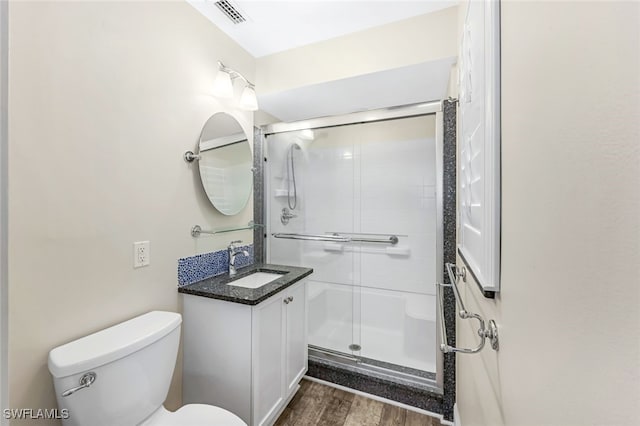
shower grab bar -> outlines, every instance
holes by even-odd
[[[382,243],[390,244],[394,245],[398,243],[399,240],[397,236],[393,235],[386,239],[382,238],[354,237],[346,236],[335,233],[333,234],[309,234],[287,233],[274,233],[271,235],[275,238],[316,241],[335,242],[359,242]]]
[[[499,346],[497,325],[494,320],[489,320],[489,328],[486,328],[485,321],[480,315],[467,311],[459,292],[457,285],[457,280],[463,274],[451,263],[446,263],[446,267],[450,282],[451,284],[437,283],[437,295],[439,306],[440,318],[440,330],[443,341],[440,345],[440,348],[443,353],[459,353],[472,354],[480,352],[484,347],[487,338],[489,338],[493,349],[498,350]],[[474,348],[458,348],[449,345],[446,330],[444,318],[444,306],[441,287],[451,287],[454,293],[456,304],[460,306],[458,313],[461,319],[475,319],[479,321],[480,325],[477,333],[481,338],[480,344]]]
[[[301,240],[318,241],[341,242],[349,242],[349,238],[344,236],[336,235],[312,234],[283,233],[273,233],[272,236],[276,238],[289,239]]]

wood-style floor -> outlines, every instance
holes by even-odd
[[[438,419],[421,414],[348,392],[306,380],[301,380],[301,387],[274,425],[277,426],[312,426],[317,425],[330,426],[442,426]]]

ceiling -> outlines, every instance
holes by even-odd
[[[320,0],[291,0],[287,1],[255,0],[225,0],[245,18],[245,22],[234,24],[216,5],[216,0],[186,0],[196,9],[256,58],[264,56],[386,24],[433,12],[457,4],[460,0]],[[457,58],[450,57],[306,86],[265,94],[258,91],[258,100],[261,110],[282,121],[289,122],[314,118],[437,100],[445,98],[451,67]]]
[[[215,0],[187,0],[189,3],[256,58],[344,35],[435,11],[457,4],[458,0],[416,0],[410,1],[378,0],[362,0],[356,1],[326,0],[320,1],[306,0],[272,1],[226,0],[246,18],[245,22],[235,24],[215,6]]]

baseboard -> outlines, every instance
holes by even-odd
[[[371,399],[395,406],[432,417],[437,418],[442,425],[454,426],[454,424],[446,420],[444,420],[441,414],[431,412],[395,401],[391,400],[375,395],[353,389],[310,376],[304,376],[303,379],[313,382],[319,383],[329,387],[335,388]]]

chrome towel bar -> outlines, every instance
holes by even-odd
[[[440,329],[442,338],[442,342],[439,347],[443,353],[460,353],[471,354],[480,352],[484,347],[486,339],[490,339],[491,346],[494,350],[498,350],[499,346],[497,325],[494,320],[489,320],[489,328],[486,328],[485,320],[479,315],[468,311],[464,305],[457,286],[457,279],[463,274],[458,271],[454,264],[450,263],[446,263],[446,268],[451,284],[438,283],[436,287],[439,306],[440,318]],[[475,319],[479,321],[480,325],[477,333],[481,338],[481,342],[477,347],[469,349],[467,348],[457,348],[449,345],[448,342],[444,320],[444,309],[441,287],[451,287],[454,293],[456,304],[460,306],[458,313],[461,319]]]
[[[309,234],[287,233],[274,233],[271,235],[275,238],[300,240],[334,242],[358,242],[381,243],[391,244],[393,245],[397,244],[399,240],[395,234],[387,238],[381,238],[359,237],[345,236],[337,233],[331,234]]]
[[[193,226],[191,230],[191,236],[195,238],[199,237],[202,234],[214,235],[218,234],[231,232],[243,230],[254,229],[258,227],[264,227],[264,225],[255,223],[253,221],[249,221],[247,225],[239,227],[227,228],[216,230],[204,230],[198,225]]]

